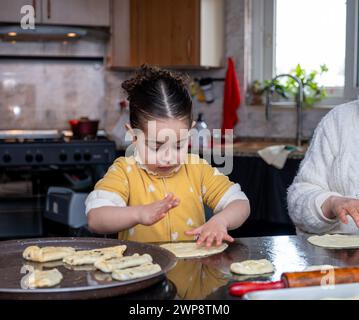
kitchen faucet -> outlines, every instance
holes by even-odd
[[[298,91],[296,95],[296,109],[297,113],[296,132],[296,145],[299,146],[301,145],[302,135],[302,117],[303,95],[303,86],[301,80],[297,77],[290,74],[281,74],[272,79],[272,80],[269,85],[269,87],[267,91],[266,92],[266,120],[270,120],[271,118],[271,110],[272,106],[270,98],[272,92],[272,88],[276,80],[277,80],[282,77],[288,77],[294,80],[298,85]]]

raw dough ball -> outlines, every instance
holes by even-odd
[[[230,269],[233,273],[239,274],[250,275],[255,275],[262,274],[271,273],[275,270],[271,262],[265,259],[260,259],[262,260],[249,260],[241,262],[236,262],[231,264]]]

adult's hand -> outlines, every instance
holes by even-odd
[[[330,219],[333,219],[337,217],[345,224],[349,223],[348,216],[350,216],[353,220],[359,229],[359,200],[357,199],[342,197],[335,196],[331,196],[322,204],[322,209],[324,216]]]

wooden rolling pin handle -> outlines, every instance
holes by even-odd
[[[229,293],[234,296],[238,296],[240,297],[247,293],[260,290],[266,290],[281,289],[285,287],[283,281],[278,281],[274,282],[238,282],[234,283],[229,286]]]
[[[307,272],[290,272],[282,274],[281,279],[287,288],[301,287],[314,286],[329,285],[350,283],[359,282],[359,267],[349,267],[347,268],[337,268],[328,270]]]

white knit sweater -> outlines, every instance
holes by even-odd
[[[358,229],[350,217],[348,226],[336,219],[330,220],[324,216],[321,207],[325,200],[332,195],[359,198],[359,100],[335,107],[320,122],[314,133],[312,141],[304,159],[301,163],[299,171],[288,191],[288,204],[289,214],[299,231],[310,233],[359,233]]]

